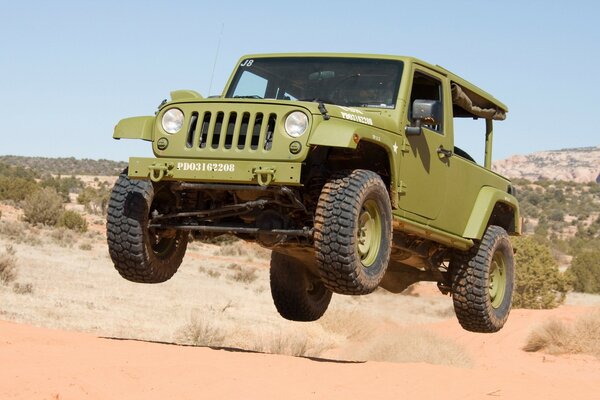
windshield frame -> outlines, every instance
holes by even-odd
[[[349,107],[384,109],[396,109],[399,91],[405,64],[402,60],[371,57],[334,56],[320,55],[318,56],[284,56],[248,57],[241,60],[232,77],[224,96],[228,99],[242,98],[299,101],[313,101]],[[260,94],[240,91],[238,86],[245,73],[251,73],[256,78],[264,80],[264,92]],[[352,96],[343,98],[344,93]]]

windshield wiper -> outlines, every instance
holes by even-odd
[[[323,116],[324,120],[329,120],[330,118],[330,117],[326,108],[325,107],[324,102],[320,100],[318,100],[318,108],[321,113]]]
[[[264,99],[260,96],[256,95],[237,95],[232,97],[234,98],[251,99]]]
[[[317,98],[311,98],[307,99],[299,99],[299,101],[307,101],[314,102],[318,103],[318,107],[319,111],[323,116],[324,120],[328,120],[331,118],[330,117],[326,108],[325,107],[325,103],[334,104],[334,105],[336,104],[331,101],[326,99],[325,100]]]

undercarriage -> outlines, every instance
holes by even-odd
[[[176,231],[188,231],[195,239],[203,240],[224,234],[231,234],[247,241],[254,241],[265,247],[296,259],[317,273],[316,269],[309,267],[314,265],[314,214],[318,195],[311,194],[310,190],[304,192],[285,186],[270,186],[180,182],[172,183],[162,182],[159,190],[171,192],[176,200],[165,204],[153,204],[148,227],[159,237],[169,237]],[[388,268],[380,286],[393,293],[400,293],[412,284],[421,281],[435,281],[444,295],[449,292],[450,282],[448,274],[448,266],[452,251],[443,245],[401,232],[394,232]]]

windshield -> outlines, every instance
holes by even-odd
[[[403,65],[401,61],[353,58],[297,57],[286,57],[284,58],[260,58],[243,60],[235,75],[226,97],[231,98],[245,98],[314,101],[346,106],[384,108],[395,108]]]

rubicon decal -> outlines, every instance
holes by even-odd
[[[368,117],[364,117],[362,111],[354,108],[345,107],[339,106],[340,109],[345,110],[341,112],[342,118],[353,121],[369,125],[373,125],[373,120]]]

